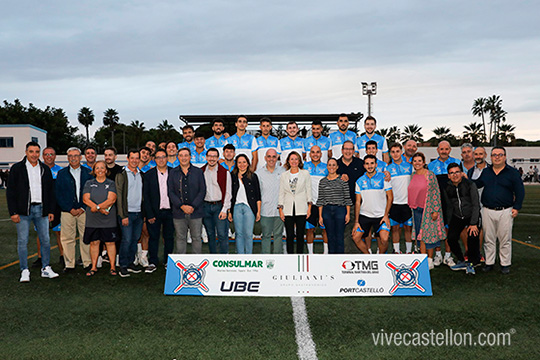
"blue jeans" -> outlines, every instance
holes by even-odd
[[[345,220],[347,211],[345,206],[327,205],[322,208],[322,215],[328,238],[328,250],[329,254],[344,254],[344,244]]]
[[[21,271],[28,268],[28,251],[27,247],[29,235],[29,230],[31,222],[33,221],[39,237],[41,248],[42,267],[44,268],[49,265],[50,259],[50,249],[49,226],[48,217],[42,217],[42,205],[31,205],[28,217],[20,214],[20,222],[16,224],[17,234],[18,252]]]
[[[149,235],[148,253],[149,255],[149,263],[153,264],[157,266],[159,262],[158,258],[159,258],[158,254],[160,239],[160,231],[162,230],[164,245],[164,264],[166,264],[168,260],[168,255],[174,252],[174,228],[172,212],[170,209],[161,209],[155,216],[155,222],[151,225],[147,220],[147,227]]]
[[[119,260],[119,264],[121,268],[126,268],[134,262],[137,249],[137,244],[142,232],[143,221],[142,212],[129,212],[128,215],[129,222],[128,226],[121,226],[122,234],[122,238],[120,246]]]
[[[204,214],[203,223],[207,233],[209,250],[211,254],[217,254],[216,231],[217,229],[217,235],[219,246],[219,252],[222,254],[227,254],[229,250],[229,244],[228,233],[229,223],[227,219],[221,220],[219,219],[219,215],[223,206],[221,202],[214,204],[204,202]]]
[[[236,204],[234,207],[233,219],[235,226],[235,237],[237,253],[240,254],[252,254],[253,244],[253,228],[255,221],[255,216],[249,206],[243,203],[241,204]]]

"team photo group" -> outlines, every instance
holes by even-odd
[[[41,277],[54,278],[60,275],[51,268],[49,230],[53,229],[60,254],[61,272],[67,276],[78,266],[84,267],[86,276],[92,277],[109,262],[109,275],[125,277],[141,272],[152,273],[160,266],[166,266],[169,254],[202,253],[204,242],[210,254],[228,254],[233,238],[237,254],[253,254],[254,227],[260,235],[262,254],[345,253],[383,254],[426,253],[430,270],[442,264],[474,276],[476,267],[484,263],[482,271],[493,271],[498,258],[501,274],[509,274],[512,261],[512,224],[523,203],[525,191],[519,172],[507,164],[505,148],[495,146],[489,150],[466,143],[451,156],[452,148],[446,140],[437,145],[438,157],[430,162],[419,149],[416,141],[388,144],[384,137],[376,133],[377,121],[370,115],[363,121],[364,131],[360,136],[349,129],[349,115],[341,114],[337,120],[337,130],[324,137],[322,121],[312,121],[310,137],[302,138],[296,122],[286,124],[286,136],[280,139],[272,135],[272,120],[266,117],[259,120],[260,136],[256,137],[247,132],[248,117],[238,116],[235,123],[237,133],[228,136],[223,118],[215,118],[212,123],[213,136],[205,139],[203,133],[189,125],[182,128],[183,143],[148,141],[144,147],[128,151],[126,167],[117,164],[117,150],[113,147],[106,148],[100,161],[95,147],[83,149],[72,147],[67,150],[68,167],[57,166],[55,149],[32,142],[27,143],[24,158],[10,168],[6,194],[9,213],[17,229],[17,242],[22,282],[29,282],[28,243],[31,225],[36,229],[39,259],[30,267],[39,267]],[[314,237],[322,234],[323,248],[314,248]]]

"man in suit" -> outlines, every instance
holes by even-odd
[[[164,242],[164,263],[166,265],[169,254],[173,252],[174,246],[174,227],[171,206],[168,194],[167,180],[170,173],[171,168],[167,166],[167,152],[162,149],[157,149],[155,156],[156,166],[146,172],[144,176],[143,193],[144,205],[148,230],[150,236],[148,249],[149,253],[149,266],[145,269],[145,273],[151,273],[155,271],[159,262],[158,252],[160,239],[160,231],[162,231]]]

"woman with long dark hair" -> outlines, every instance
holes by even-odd
[[[230,221],[234,221],[236,235],[235,236],[236,248],[238,254],[251,254],[253,247],[253,228],[255,221],[260,221],[261,207],[261,196],[260,187],[257,175],[251,171],[249,158],[244,154],[239,154],[236,159],[234,168],[231,175],[232,181],[232,195],[230,212],[228,216]]]

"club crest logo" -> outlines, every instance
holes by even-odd
[[[394,284],[389,291],[390,294],[393,294],[397,289],[402,288],[415,288],[422,292],[425,292],[425,290],[422,286],[418,284],[418,272],[417,268],[421,262],[415,259],[412,264],[408,266],[404,264],[397,266],[390,261],[387,261],[385,265],[392,270],[392,274],[394,279]]]
[[[176,261],[175,265],[180,271],[180,283],[174,290],[175,294],[179,292],[182,288],[199,288],[206,292],[210,291],[204,283],[204,278],[206,274],[205,268],[208,266],[209,262],[205,258],[198,266],[194,264],[185,265],[180,261]]]
[[[275,260],[274,259],[270,259],[266,261],[266,262],[267,269],[271,269],[270,270],[274,268],[275,264]]]

